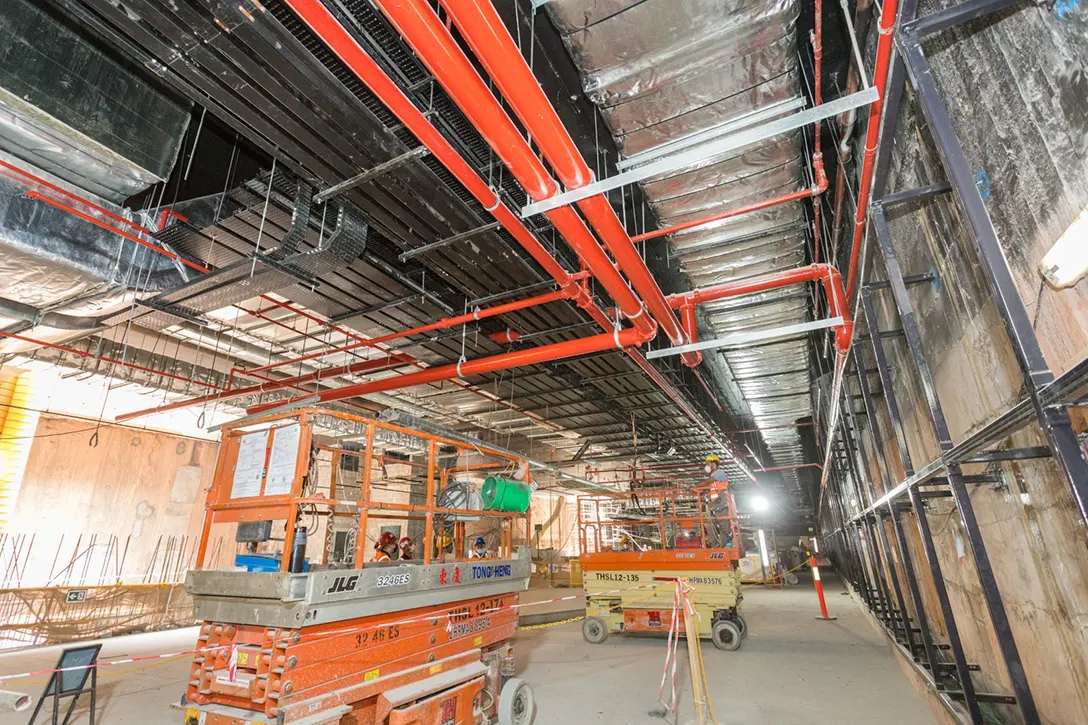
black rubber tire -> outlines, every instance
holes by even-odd
[[[498,715],[499,725],[531,725],[535,718],[535,701],[530,685],[519,678],[510,678],[503,686],[499,696]]]
[[[600,617],[595,616],[586,618],[583,623],[582,632],[584,640],[591,644],[599,644],[605,641],[609,635],[608,624]]]
[[[735,613],[732,618],[732,621],[737,625],[740,630],[742,640],[748,638],[749,630],[746,619],[739,613]]]
[[[713,625],[712,632],[712,642],[716,648],[726,651],[735,651],[741,646],[742,638],[740,629],[733,621],[727,620],[720,620]]]

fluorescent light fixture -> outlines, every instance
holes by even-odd
[[[811,539],[813,546],[813,550],[815,553],[819,553],[818,539],[815,537],[811,537]]]
[[[751,500],[753,510],[760,512],[768,510],[770,505],[768,500],[762,496],[754,496]]]
[[[674,456],[676,454],[676,450],[675,446],[670,446],[670,447],[667,452],[667,456],[670,457]]]
[[[1076,218],[1042,259],[1040,269],[1047,283],[1056,288],[1065,288],[1074,285],[1088,273],[1088,206]]]
[[[765,568],[770,568],[770,563],[766,545],[764,530],[760,529],[757,532],[759,548],[762,562]]]

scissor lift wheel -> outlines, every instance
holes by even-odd
[[[602,618],[594,616],[585,619],[583,624],[582,631],[584,639],[589,643],[594,644],[598,644],[606,640],[609,633],[607,624]]]
[[[532,691],[529,685],[519,678],[510,678],[503,687],[500,694],[498,712],[499,725],[529,725],[533,722],[535,715],[535,703]]]
[[[712,631],[712,642],[716,648],[727,651],[734,651],[740,648],[742,637],[740,628],[733,622],[729,620],[720,620],[714,624]]]

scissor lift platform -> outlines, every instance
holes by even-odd
[[[692,589],[691,598],[698,617],[698,636],[710,639],[720,649],[737,650],[747,633],[747,624],[739,609],[741,601],[739,532],[732,514],[734,507],[724,484],[687,489],[646,489],[633,493],[593,495],[579,498],[579,526],[583,553],[580,558],[587,598],[583,637],[591,643],[603,642],[610,634],[631,632],[668,634],[673,623],[675,582],[683,578]],[[685,627],[679,626],[680,636],[686,636]]]
[[[197,566],[185,579],[201,628],[184,698],[185,725],[530,725],[534,716],[533,692],[515,676],[511,639],[517,630],[517,594],[528,586],[531,566],[528,548],[514,545],[515,525],[529,530],[528,513],[458,509],[435,505],[453,469],[437,466],[440,445],[448,461],[460,458],[463,443],[337,412],[309,409],[244,422],[245,427],[226,428],[208,501]],[[411,502],[384,501],[372,492],[371,477],[383,474],[389,461],[379,460],[381,441],[426,452],[426,463],[395,459],[425,491]],[[367,532],[376,528],[375,518],[414,522],[421,530],[421,559],[368,563]],[[205,566],[213,528],[256,522],[257,540],[230,534],[247,548],[227,570]],[[457,474],[466,480],[472,470],[529,470],[525,460],[478,445],[465,455],[486,457],[483,463],[457,465]],[[486,558],[464,559],[465,520],[487,521],[499,545]],[[363,451],[317,442],[315,430],[346,430],[351,438],[365,440]],[[302,522],[325,534],[316,561]],[[240,571],[242,563],[254,560],[276,562],[280,571]],[[358,472],[361,480],[349,484],[336,478],[342,469]],[[320,476],[321,457],[332,462],[330,481]],[[345,469],[338,464],[343,456],[356,456],[358,465]],[[258,551],[282,540],[282,552]],[[351,531],[350,545],[333,534]],[[267,535],[278,524],[282,539]]]

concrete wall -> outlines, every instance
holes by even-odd
[[[1088,280],[1064,291],[1048,288],[1037,269],[1042,256],[1088,202],[1088,95],[1083,92],[1088,15],[1076,2],[1045,6],[1021,5],[992,19],[932,37],[924,46],[992,219],[1051,368],[1059,374],[1088,355]],[[1068,487],[1050,460],[992,466],[1003,474],[1006,486],[972,485],[971,497],[1043,722],[1069,724],[1088,722],[1088,559],[1084,528],[1073,506]],[[961,440],[1023,397],[1022,377],[979,264],[973,241],[951,196],[893,213],[890,227],[904,274],[934,271],[939,281],[911,291],[936,384],[954,441]],[[929,503],[929,518],[968,659],[982,666],[974,681],[980,690],[1011,692],[957,512],[946,498]],[[901,115],[888,192],[905,189],[945,179],[925,124],[908,96]],[[886,340],[915,469],[935,458],[938,451],[926,408],[902,338]],[[944,631],[913,515],[903,518],[930,620],[938,634]],[[904,477],[887,416],[878,417],[895,484]],[[995,447],[1002,448],[1044,444],[1037,427],[1029,426]],[[882,329],[900,327],[888,292],[877,292]],[[870,279],[883,277],[876,248],[870,253]],[[994,707],[1003,722],[1019,721],[1014,707]],[[870,467],[878,493],[883,489],[875,468]],[[938,8],[936,3],[923,3],[922,15]],[[869,367],[872,360],[868,341],[862,341]],[[978,474],[988,469],[976,465],[965,472]]]
[[[31,555],[26,567],[30,578],[47,576],[59,549],[59,563],[69,559],[78,539],[81,551],[87,549],[92,536],[96,537],[94,549],[82,556],[91,559],[88,576],[97,578],[104,567],[111,577],[124,557],[123,573],[138,578],[149,568],[167,567],[165,549],[171,536],[178,551],[173,558],[184,560],[195,547],[202,521],[204,494],[213,476],[218,444],[160,433],[109,425],[99,427],[97,448],[87,445],[96,425],[92,422],[42,414],[38,425],[15,508],[16,515],[6,534],[34,536]],[[116,551],[107,553],[110,537],[117,537]],[[101,558],[108,553],[111,562],[105,566]],[[82,572],[85,563],[82,559],[75,568]]]

